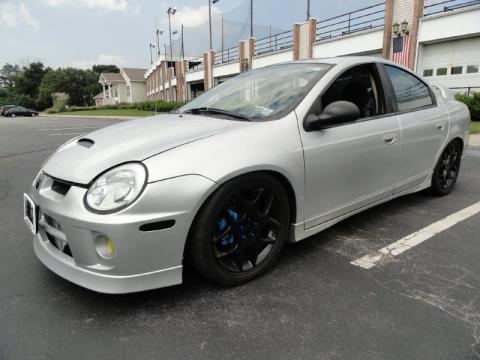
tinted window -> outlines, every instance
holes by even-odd
[[[433,101],[429,89],[421,80],[409,73],[396,67],[386,65],[385,67],[386,71],[390,78],[393,86],[398,107],[398,111],[405,111],[420,108],[426,106],[432,105]]]
[[[467,68],[466,72],[469,73],[478,73],[478,65],[468,65]]]
[[[329,104],[336,101],[348,101],[354,103],[360,109],[360,118],[364,118],[379,115],[384,113],[384,100],[383,93],[377,79],[376,73],[373,69],[373,66],[367,64],[354,67],[346,71],[335,80],[322,97],[321,101],[323,109]]]
[[[463,74],[462,73],[462,71],[463,67],[461,66],[455,66],[451,68],[451,75]]]
[[[436,75],[438,76],[442,76],[447,74],[447,68],[438,68],[436,71]]]
[[[427,69],[423,71],[423,76],[425,77],[432,76],[433,74],[433,69]]]

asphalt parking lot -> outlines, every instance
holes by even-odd
[[[237,288],[225,288],[211,284],[187,268],[184,285],[129,295],[105,295],[92,292],[65,281],[44,267],[34,256],[29,231],[23,222],[22,195],[29,187],[41,164],[57,147],[70,138],[116,122],[108,119],[64,118],[41,117],[33,118],[0,119],[0,359],[402,359],[468,360],[480,358],[480,213],[475,214],[435,234],[420,244],[396,256],[387,256],[370,269],[354,266],[353,262],[480,201],[480,150],[470,150],[464,159],[458,183],[452,194],[445,198],[435,198],[423,193],[406,196],[364,212],[297,244],[288,244],[275,268],[260,279]]]

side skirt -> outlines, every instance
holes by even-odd
[[[291,234],[289,238],[289,242],[297,242],[314,235],[321,231],[322,231],[351,216],[373,207],[405,195],[421,191],[430,187],[431,181],[432,171],[422,183],[411,188],[405,189],[398,193],[393,194],[393,195],[360,208],[337,217],[333,219],[326,222],[320,224],[312,228],[306,229],[304,228],[305,224],[304,222],[293,224],[292,223]]]

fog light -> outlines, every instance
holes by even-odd
[[[115,243],[111,239],[104,235],[98,235],[95,239],[95,244],[97,253],[102,257],[106,259],[111,259],[116,253],[116,247]]]

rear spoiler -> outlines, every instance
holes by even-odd
[[[445,99],[448,101],[452,100],[456,100],[455,99],[453,92],[447,87],[441,84],[437,83],[429,83],[432,88],[436,94],[440,95]]]

